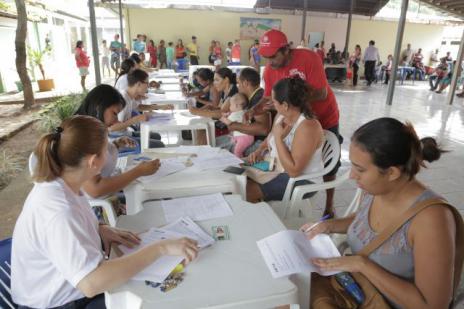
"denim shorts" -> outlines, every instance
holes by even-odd
[[[287,173],[280,173],[279,175],[270,181],[264,184],[260,184],[261,190],[264,196],[264,201],[280,201],[282,200],[288,183],[290,178]],[[301,185],[312,184],[313,182],[306,180],[300,180],[295,183],[294,187]],[[304,194],[303,199],[307,199],[317,193],[315,192]]]

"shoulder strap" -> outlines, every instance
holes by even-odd
[[[427,207],[434,205],[443,205],[452,211],[455,221],[456,230],[455,243],[454,280],[454,293],[456,291],[460,281],[464,258],[464,222],[462,216],[456,208],[446,202],[445,200],[436,198],[431,198],[418,203],[407,210],[386,228],[372,241],[363,248],[358,254],[366,257],[381,245],[389,238],[403,225],[410,219]]]
[[[436,198],[431,198],[418,203],[408,209],[403,213],[399,216],[388,226],[372,241],[365,246],[362,250],[357,253],[358,255],[367,256],[375,250],[380,246],[388,239],[402,226],[410,219],[422,210],[429,206],[439,204],[448,205],[446,201]]]

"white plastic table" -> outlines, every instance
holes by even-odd
[[[234,212],[233,216],[197,222],[205,231],[211,234],[211,227],[217,225],[228,225],[230,233],[230,240],[219,241],[210,247],[201,251],[197,259],[186,267],[184,281],[176,288],[166,293],[160,292],[159,288],[147,287],[144,282],[130,281],[122,286],[105,293],[106,305],[108,309],[137,308],[155,308],[160,309],[177,308],[270,308],[286,304],[298,304],[298,290],[295,284],[287,278],[273,279],[256,245],[256,241],[286,228],[266,203],[252,204],[246,202],[236,195],[224,196]],[[150,206],[136,215],[119,217],[117,226],[135,231],[143,231],[151,227],[158,227],[165,224],[163,212],[159,202],[149,202]]]
[[[239,194],[246,199],[246,183],[247,179],[245,175],[239,175],[223,172],[224,167],[202,170],[199,169],[194,165],[181,171],[161,178],[149,183],[144,183],[135,181],[123,189],[126,199],[126,212],[130,215],[136,214],[144,209],[144,203],[148,200],[189,196],[216,193],[218,192]],[[142,153],[141,156],[149,156],[153,158],[162,158],[182,157],[186,158],[186,156],[175,153],[177,147],[161,148],[151,149]],[[224,152],[227,150],[220,150]],[[130,158],[135,156],[128,156]]]
[[[141,147],[142,151],[149,148],[149,134],[151,131],[156,132],[173,132],[185,130],[191,130],[195,139],[195,130],[206,130],[207,145],[215,146],[215,129],[214,120],[208,117],[197,116],[193,115],[187,110],[173,110],[173,118],[169,120],[161,120],[154,119],[140,124],[141,138]],[[171,111],[157,111],[157,113],[171,113]]]

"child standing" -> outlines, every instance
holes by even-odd
[[[174,51],[173,42],[169,42],[168,45],[168,47],[166,49],[167,67],[170,69],[172,69],[172,64],[174,60]]]
[[[229,107],[230,113],[227,117],[223,116],[220,120],[225,124],[229,126],[232,122],[244,123],[244,117],[245,111],[244,109],[247,104],[247,99],[245,95],[241,93],[238,93],[230,98],[230,105]],[[232,141],[235,144],[233,153],[238,157],[243,157],[243,154],[246,149],[253,144],[254,140],[254,136],[245,134],[237,131],[234,131],[231,136]]]
[[[166,52],[165,41],[161,39],[158,48],[158,58],[160,67],[158,68],[162,69],[163,67],[166,68],[167,66],[167,59]]]

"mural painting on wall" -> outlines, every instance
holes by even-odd
[[[257,18],[240,17],[240,39],[243,40],[258,39],[262,34],[268,30],[273,29],[281,30],[281,19]]]

